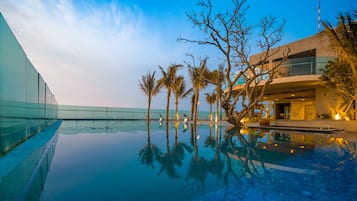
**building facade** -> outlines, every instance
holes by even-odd
[[[335,58],[335,54],[331,48],[328,37],[322,31],[318,34],[287,44],[281,46],[273,50],[276,53],[268,58],[268,62],[264,63],[264,68],[272,68],[278,64],[277,72],[273,75],[273,81],[267,87],[263,99],[271,105],[270,119],[275,120],[277,124],[288,125],[287,121],[295,121],[308,120],[351,120],[355,118],[353,112],[341,111],[341,107],[342,101],[334,89],[326,87],[320,78],[327,63]],[[258,64],[264,56],[264,52],[250,56],[250,64]],[[237,90],[239,90],[239,85],[237,85]]]

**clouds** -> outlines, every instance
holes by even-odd
[[[96,2],[61,0],[35,1],[29,0],[13,1],[7,0],[0,3],[0,9],[30,59],[49,85],[60,104],[90,105],[123,106],[128,107],[146,107],[146,100],[138,89],[138,80],[140,76],[153,69],[157,70],[158,65],[169,65],[170,63],[181,62],[186,50],[178,44],[173,36],[177,37],[180,33],[172,33],[168,36],[168,32],[181,30],[178,26],[181,22],[173,24],[176,19],[169,19],[160,21],[148,20],[141,9],[135,5],[124,6],[114,2],[100,4]]]
[[[176,1],[157,0],[153,1],[133,0],[21,0],[0,0],[0,10],[33,64],[45,79],[60,104],[117,106],[122,107],[146,107],[146,98],[138,88],[138,79],[149,71],[158,70],[158,65],[166,67],[174,63],[182,63],[187,60],[186,53],[193,53],[198,56],[211,56],[209,60],[213,67],[222,62],[218,57],[218,53],[206,46],[179,43],[175,40],[181,35],[191,39],[200,39],[201,33],[194,29],[184,13],[194,8],[195,1],[188,0]],[[316,23],[315,14],[316,2],[292,2],[275,6],[281,1],[275,0],[266,2],[253,3],[247,17],[247,23],[256,24],[259,17],[264,14],[271,14],[287,20],[284,42],[290,42],[315,33],[316,29]],[[333,0],[328,0],[320,6],[323,19],[335,19],[335,10],[343,10],[357,4],[352,0],[345,0],[337,5]],[[166,98],[164,89],[161,94],[153,99],[152,108],[163,108]],[[213,0],[218,5],[224,7],[223,1]],[[183,109],[190,109],[189,102],[185,105],[181,105]],[[300,12],[291,12],[295,9]]]

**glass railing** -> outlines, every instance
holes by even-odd
[[[4,19],[0,12],[0,157],[7,152],[30,137],[53,123],[57,118],[57,101],[42,77],[35,68],[27,57],[24,51]]]
[[[105,107],[83,106],[58,105],[58,118],[65,120],[147,120],[147,108],[125,108]],[[158,120],[161,114],[163,118],[165,118],[166,110],[162,109],[150,109],[150,116],[151,120]],[[198,111],[198,118],[201,120],[207,120],[209,117],[209,112],[203,111]],[[187,111],[179,110],[179,118],[182,120],[185,113],[190,119],[191,112]],[[169,120],[176,120],[176,112],[173,110],[169,110]]]
[[[292,76],[309,75],[321,75],[326,66],[328,62],[329,61],[334,59],[331,57],[302,57],[304,58],[299,58],[289,59],[281,66],[280,66],[278,70],[277,77],[288,77]]]
[[[298,58],[288,59],[284,64],[280,66],[275,74],[274,78],[289,77],[293,76],[310,75],[322,75],[323,71],[327,65],[328,61],[331,61],[335,58],[331,57],[301,57],[303,58]],[[246,81],[243,76],[241,76],[236,83],[236,85],[242,85],[246,83]],[[266,80],[268,77],[268,75],[263,75],[265,76],[260,76],[258,79],[262,80]],[[231,77],[232,81],[237,74],[233,74],[232,73]]]

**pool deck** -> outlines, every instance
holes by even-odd
[[[310,132],[327,133],[332,133],[340,131],[342,131],[342,129],[330,128],[324,128],[306,127],[302,127],[284,126],[277,126],[273,125],[269,126],[253,125],[249,125],[248,128],[261,129],[278,130],[293,131]]]
[[[208,124],[219,125],[228,126],[232,126],[234,125],[226,121],[222,120],[221,120],[217,122],[208,120],[198,120],[197,123],[198,125],[203,124]],[[190,124],[194,122],[192,121],[187,122],[190,123]]]
[[[248,128],[257,129],[279,130],[290,131],[309,132],[315,133],[313,132],[320,133],[327,133],[329,134],[341,131],[343,131],[343,129],[334,128],[322,127],[319,128],[315,127],[307,127],[287,126],[281,126],[275,125],[263,126],[256,123],[252,123],[247,125]],[[200,124],[210,124],[228,126],[233,126],[232,124],[226,121],[220,121],[216,122],[207,120],[201,120],[197,122],[198,126]],[[192,121],[189,121],[189,123],[192,123]]]

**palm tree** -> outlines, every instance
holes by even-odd
[[[178,68],[182,67],[182,65],[178,64],[174,64],[170,66],[169,66],[166,72],[160,65],[159,67],[162,73],[162,75],[161,79],[158,80],[159,84],[161,87],[165,87],[167,90],[167,96],[166,113],[166,124],[168,124],[169,114],[169,106],[171,94],[171,92],[173,89],[175,85],[175,80],[177,79],[176,74]]]
[[[191,120],[195,119],[194,118],[194,116],[192,115],[194,115],[195,101],[195,95],[194,93],[191,97]],[[192,92],[193,90],[191,87],[190,91]]]
[[[216,86],[216,97],[215,99],[216,103],[215,118],[215,122],[218,122],[218,115],[219,111],[218,111],[220,107],[219,108],[220,101],[222,94],[222,86],[224,82],[224,78],[223,67],[224,66],[220,65],[219,70],[215,70],[209,73],[208,76],[208,81]],[[220,114],[220,120],[222,120],[222,114]]]
[[[186,97],[187,93],[185,90],[186,90],[186,85],[182,76],[177,76],[179,77],[176,77],[174,86],[173,87],[173,92],[175,96],[176,116],[176,120],[179,121],[178,107],[179,103],[179,99],[182,98]]]
[[[207,82],[205,77],[208,71],[207,72],[206,63],[207,59],[203,59],[200,63],[200,66],[198,67],[191,67],[193,66],[189,65],[189,72],[192,84],[192,89],[194,92],[194,96],[192,116],[193,116],[194,124],[198,123],[197,122],[197,108],[199,97],[199,91],[206,87],[208,83]]]
[[[155,76],[155,70],[152,74],[149,72],[145,75],[142,76],[141,80],[139,80],[139,84],[140,88],[148,98],[148,109],[147,113],[148,125],[150,121],[150,115],[151,101],[153,96],[157,95],[160,89],[160,86],[157,81],[156,83]]]
[[[216,94],[213,92],[212,94],[206,93],[205,94],[206,100],[208,104],[209,102],[210,108],[210,110],[209,117],[212,122],[212,106],[216,101]]]
[[[354,85],[355,112],[355,118],[357,122],[357,44],[357,23],[350,14],[344,15],[340,14],[339,18],[339,22],[337,26],[333,27],[330,23],[326,22],[322,22],[325,29],[325,32],[329,38],[331,43],[332,48],[335,50],[340,60],[346,62],[350,66],[352,74],[352,78]],[[357,10],[352,12],[352,15],[357,19]]]

